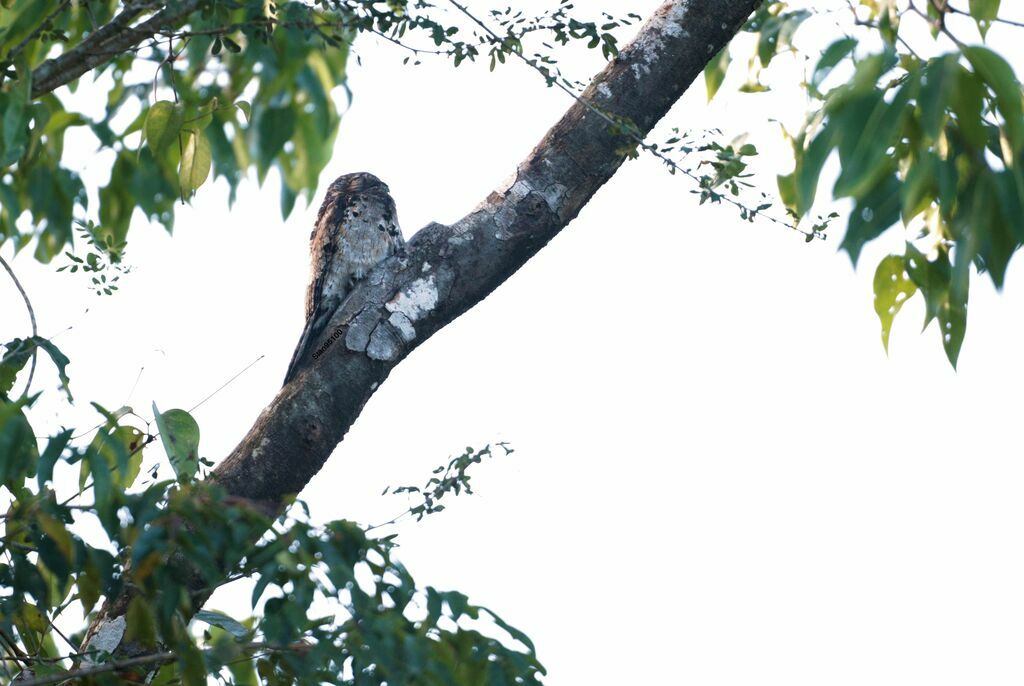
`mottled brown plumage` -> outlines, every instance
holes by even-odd
[[[404,248],[404,240],[399,226],[395,204],[385,183],[370,173],[355,173],[341,176],[329,186],[311,235],[311,277],[306,296],[306,325],[285,377],[286,384],[301,366],[306,365],[324,342],[319,340],[331,317],[351,290],[354,283],[362,279],[381,261]]]

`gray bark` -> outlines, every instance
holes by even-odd
[[[281,390],[232,453],[218,465],[211,476],[232,498],[245,500],[268,513],[276,512],[312,479],[358,417],[364,405],[397,364],[421,343],[492,292],[563,229],[622,164],[631,142],[585,103],[615,118],[629,120],[640,134],[647,134],[696,79],[708,61],[724,47],[762,0],[667,0],[626,48],[595,77],[591,85],[519,166],[506,185],[490,194],[478,207],[453,225],[429,224],[411,238],[405,255],[389,258],[358,284],[336,313],[314,350],[330,343],[316,359],[305,359],[296,375]],[[127,606],[127,597],[110,601],[90,630],[90,638],[115,625]]]

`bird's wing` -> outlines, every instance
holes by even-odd
[[[329,266],[340,248],[342,228],[337,224],[343,215],[340,211],[336,214],[321,212],[311,243],[311,277],[306,296],[306,313],[307,321],[311,319],[321,306],[323,299],[326,281],[330,272]]]
[[[325,286],[330,273],[329,265],[339,249],[342,238],[342,229],[339,225],[344,215],[346,197],[342,195],[328,195],[321,206],[314,229],[311,234],[311,278],[306,295],[306,323],[288,367],[284,382],[290,381],[299,366],[301,360],[308,356],[311,343],[323,328],[326,323],[322,309]]]
[[[321,204],[315,225],[310,237],[311,243],[311,277],[306,296],[306,314],[307,320],[311,318],[322,302],[326,281],[329,271],[328,267],[340,248],[344,231],[342,225],[347,207],[352,200],[348,193],[329,193]]]

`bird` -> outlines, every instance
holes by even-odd
[[[357,282],[363,279],[380,262],[395,254],[404,252],[405,243],[398,220],[396,207],[388,186],[376,176],[365,171],[338,176],[328,187],[310,237],[311,273],[305,300],[305,326],[286,373],[284,384],[288,383],[325,342],[319,340],[333,314],[350,293]]]

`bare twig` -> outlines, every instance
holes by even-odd
[[[1024,21],[1019,21],[998,17],[991,20],[994,23],[999,23],[1017,27],[1024,28]],[[947,10],[949,13],[968,16],[972,16],[970,12],[947,5]]]
[[[45,686],[79,678],[147,665],[167,663],[177,659],[177,654],[165,651],[131,658],[83,667],[58,674],[52,674],[19,681],[19,686]]]
[[[614,128],[620,130],[642,149],[660,160],[674,172],[679,172],[692,180],[700,182],[700,177],[688,169],[680,166],[672,159],[647,142],[630,127],[624,126],[622,122],[615,119],[557,79],[552,79],[548,73],[533,60],[529,59],[518,50],[511,50],[514,55],[543,76],[549,83],[553,84]],[[716,196],[742,210],[764,218],[775,224],[804,235],[809,241],[816,238],[824,240],[824,236],[816,231],[808,231],[800,228],[796,225],[754,210],[723,193]],[[504,45],[505,41],[483,21],[470,12],[466,6],[454,0],[447,0],[485,32],[493,44]]]
[[[32,659],[21,649],[13,638],[7,634],[4,630],[0,629],[0,644],[4,645],[12,656],[14,660],[25,662],[27,665]]]
[[[229,385],[256,364],[262,360],[266,356],[261,354],[260,356],[245,367],[204,398],[189,409],[189,414],[205,403],[222,390]]]
[[[0,263],[12,279],[24,302],[30,318],[33,339],[38,335],[36,318],[31,302],[25,290],[9,264],[3,257],[0,257]],[[34,375],[38,350],[34,348],[32,354],[29,376],[25,389],[24,394],[28,395]]]

